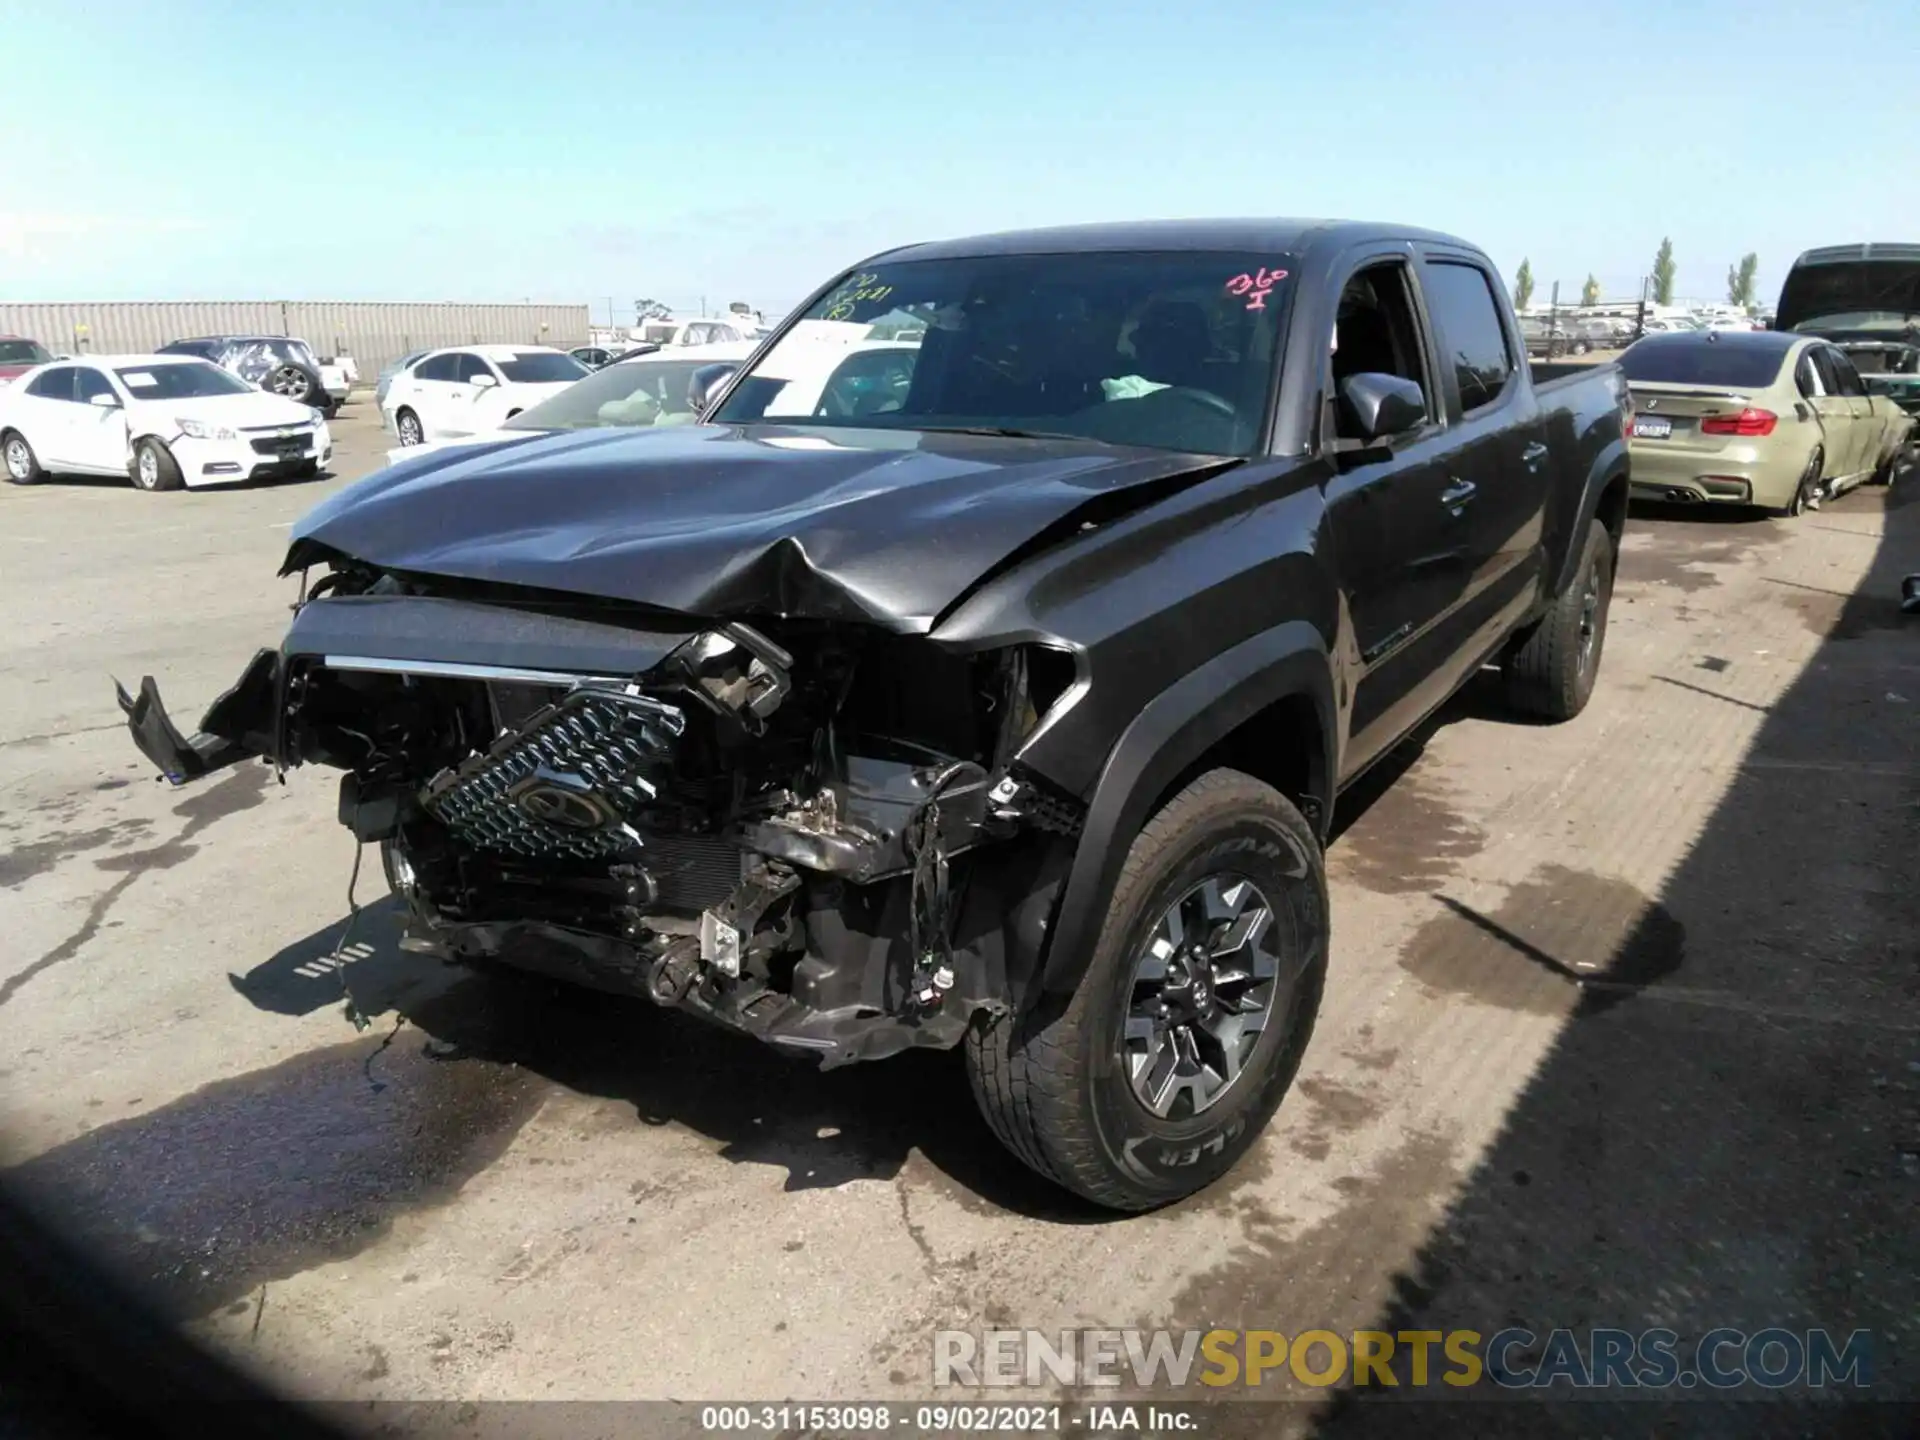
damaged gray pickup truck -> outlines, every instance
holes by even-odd
[[[1074,228],[914,246],[873,257],[815,294],[747,362],[694,376],[696,424],[551,432],[406,460],[334,495],[297,525],[282,573],[302,577],[294,622],[184,739],[150,679],[120,700],[139,748],[176,784],[245,758],[340,769],[340,821],[382,851],[416,949],[521,967],[682,1008],[825,1066],[881,1058],[911,1046],[963,1047],[982,1112],[1021,1161],[1100,1205],[1139,1211],[1189,1194],[1228,1170],[1255,1140],[1291,1083],[1318,1012],[1330,936],[1322,852],[1336,795],[1490,662],[1525,712],[1563,720],[1581,711],[1596,679],[1626,502],[1626,387],[1610,366],[1536,384],[1500,280],[1479,250],[1439,234],[1347,222],[1217,221]]]

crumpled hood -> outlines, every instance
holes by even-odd
[[[569,592],[707,617],[783,616],[868,621],[899,632],[921,633],[990,568],[1089,502],[1132,490],[1143,501],[1231,463],[1219,457],[1111,447],[1079,440],[1040,440],[901,431],[688,426],[645,430],[602,429],[540,436],[472,451],[463,447],[402,462],[332,496],[296,524],[286,570],[314,562],[318,546],[386,569]]]

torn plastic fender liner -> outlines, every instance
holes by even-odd
[[[280,656],[274,649],[261,648],[236,683],[213,702],[203,718],[198,732],[190,739],[183,738],[166,711],[153,676],[143,677],[137,697],[115,681],[116,697],[137,747],[170,783],[178,786],[253,756],[274,757],[279,753],[278,720],[280,712]]]

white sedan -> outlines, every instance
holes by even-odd
[[[50,472],[130,477],[139,489],[157,491],[238,482],[268,475],[312,476],[331,458],[332,440],[324,419],[308,405],[257,389],[205,359],[171,355],[92,356],[38,366],[0,392],[0,461],[10,482],[29,485]]]
[[[431,352],[394,377],[382,402],[383,420],[404,448],[432,441],[461,438],[496,429],[509,419],[592,372],[567,353],[549,347],[488,344],[451,348]]]
[[[438,440],[425,440],[388,451],[389,465],[436,449],[494,443],[552,431],[622,426],[667,426],[690,423],[695,419],[689,389],[694,373],[716,363],[738,365],[754,353],[757,341],[666,348],[612,362],[495,428]]]

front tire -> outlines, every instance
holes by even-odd
[[[413,447],[424,443],[424,432],[422,424],[416,414],[408,408],[402,408],[397,413],[395,419],[396,436],[401,447]]]
[[[9,482],[16,485],[31,485],[39,482],[45,475],[31,446],[23,436],[14,430],[0,436],[0,466]]]
[[[1543,617],[1517,640],[1501,664],[1510,704],[1523,713],[1556,723],[1577,717],[1589,701],[1602,656],[1614,578],[1614,545],[1607,528],[1598,519],[1591,521],[1572,583]]]
[[[1291,1084],[1318,1016],[1327,955],[1328,903],[1322,852],[1312,829],[1284,795],[1246,774],[1219,768],[1202,775],[1153,816],[1131,845],[1087,971],[1071,997],[977,1025],[964,1046],[975,1098],[990,1127],[1011,1152],[1044,1177],[1102,1206],[1121,1211],[1151,1210],[1194,1193],[1228,1172],[1253,1145]]]
[[[140,439],[135,448],[131,470],[132,480],[137,489],[152,492],[172,491],[181,488],[183,479],[178,463],[164,443],[153,437]]]

